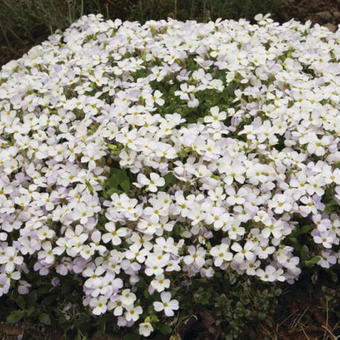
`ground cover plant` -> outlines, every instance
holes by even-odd
[[[56,311],[60,317],[86,324],[88,319],[76,319],[80,303],[95,316],[107,315],[114,330],[131,328],[130,336],[151,336],[154,329],[177,337],[177,327],[194,312],[195,304],[207,305],[213,300],[222,320],[228,320],[228,331],[221,326],[218,336],[239,339],[243,329],[233,321],[251,317],[265,319],[277,302],[281,283],[295,284],[302,275],[317,275],[321,268],[336,283],[339,266],[340,198],[339,34],[318,25],[311,28],[309,21],[303,25],[293,20],[280,26],[267,16],[257,15],[254,26],[246,20],[219,20],[202,23],[169,19],[144,23],[104,20],[101,15],[83,16],[64,32],[57,32],[22,57],[5,65],[0,72],[0,171],[0,265],[0,294],[11,298],[20,309],[8,314],[8,321],[17,321],[34,314],[42,323],[51,324],[50,315],[34,307],[41,293],[46,303],[62,302],[65,309]],[[235,300],[220,293],[225,287],[238,293]],[[206,310],[201,318],[209,323]],[[83,333],[75,334],[81,340]]]
[[[57,29],[63,30],[84,15],[91,14],[103,14],[104,18],[114,20],[118,17],[122,20],[137,21],[143,23],[148,20],[160,20],[169,17],[179,20],[194,19],[201,22],[205,22],[219,18],[232,19],[244,18],[252,20],[257,13],[273,13],[283,4],[284,0],[245,0],[241,2],[236,0],[183,0],[179,1],[157,0],[71,0],[32,0],[28,1],[22,0],[1,0],[0,5],[0,65],[4,64],[12,59],[20,57],[33,46],[47,39],[48,35],[53,33]]]

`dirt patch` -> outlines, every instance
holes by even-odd
[[[29,51],[33,46],[28,43],[23,46],[18,47],[18,46],[13,45],[13,50],[17,50],[17,53],[15,53],[8,48],[8,46],[3,45],[2,47],[0,44],[0,67],[10,61],[10,60],[17,59],[22,55]]]
[[[273,14],[273,18],[281,23],[288,21],[293,18],[303,23],[309,20],[314,24],[318,24],[327,26],[331,31],[335,32],[340,21],[340,0],[286,0],[286,5],[283,5],[277,12]]]

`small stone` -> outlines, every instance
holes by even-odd
[[[324,11],[316,13],[316,16],[322,20],[322,21],[327,22],[331,20],[332,19],[332,15],[330,11]]]
[[[339,19],[340,17],[340,12],[339,11],[335,11],[333,12],[333,16],[335,19]]]
[[[336,32],[337,28],[334,24],[328,23],[325,25],[331,32]]]

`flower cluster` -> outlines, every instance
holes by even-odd
[[[302,261],[293,241],[302,232],[306,241],[304,255],[326,269],[339,262],[340,216],[340,156],[339,147],[340,121],[339,30],[333,34],[323,27],[291,21],[280,26],[267,16],[258,15],[256,26],[244,20],[237,21],[220,20],[203,24],[173,20],[149,21],[142,25],[136,22],[104,21],[100,15],[83,17],[63,33],[57,33],[16,61],[12,61],[1,69],[0,80],[0,295],[7,294],[11,286],[26,294],[31,284],[25,279],[32,270],[44,275],[76,276],[83,280],[84,302],[96,316],[110,311],[115,315],[119,326],[131,326],[139,319],[140,335],[147,336],[153,331],[152,318],[146,307],[152,307],[156,315],[174,316],[179,307],[173,280],[179,277],[184,284],[195,275],[211,279],[216,271],[232,270],[265,281],[287,281],[292,284],[300,275]],[[142,283],[146,283],[150,306],[142,305]]]

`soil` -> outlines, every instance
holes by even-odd
[[[327,26],[331,31],[335,32],[337,29],[337,27],[340,23],[340,0],[286,0],[286,5],[284,5],[272,16],[275,20],[281,23],[288,21],[293,18],[303,23],[309,20],[314,24],[318,24]]]
[[[10,60],[17,59],[22,55],[29,51],[33,46],[28,42],[27,42],[19,47],[15,46],[12,48],[17,50],[17,53],[15,53],[5,45],[0,46],[0,67],[10,61]]]

